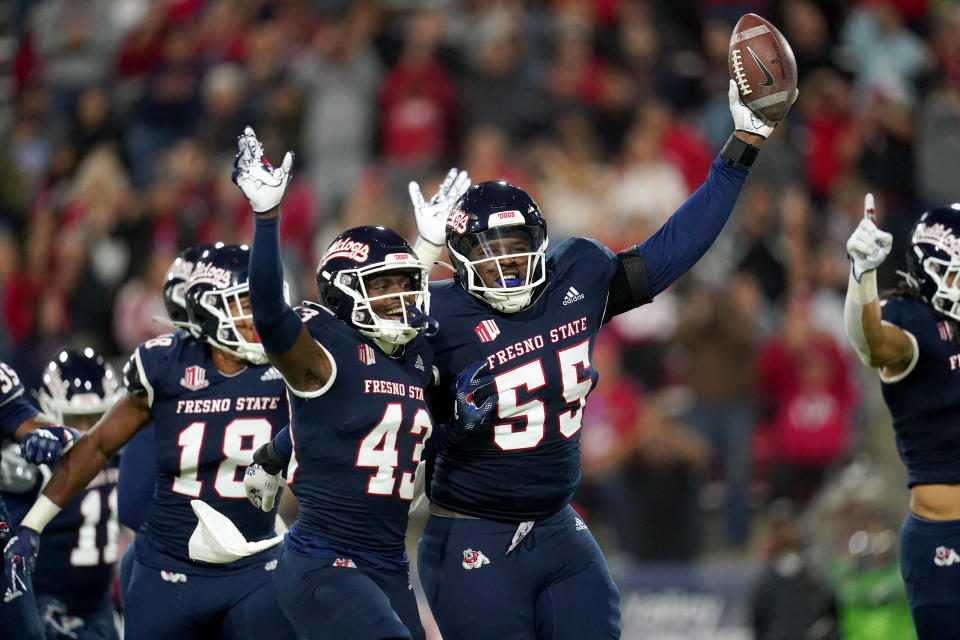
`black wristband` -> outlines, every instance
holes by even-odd
[[[721,150],[720,155],[726,165],[749,171],[756,159],[759,152],[759,148],[751,145],[731,134]]]
[[[260,465],[268,474],[274,475],[285,471],[288,465],[288,461],[285,461],[278,453],[272,441],[270,441],[256,450],[253,455],[253,462]]]

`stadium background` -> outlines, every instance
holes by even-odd
[[[754,611],[794,626],[832,596],[839,602],[844,638],[909,639],[909,616],[896,566],[896,537],[908,495],[875,375],[860,364],[842,333],[842,306],[848,267],[843,244],[861,216],[864,192],[877,194],[880,226],[895,235],[894,253],[880,271],[881,289],[894,283],[908,229],[923,208],[960,200],[960,8],[955,1],[913,0],[813,1],[445,0],[17,0],[0,5],[0,354],[33,389],[43,365],[61,345],[93,346],[118,363],[141,341],[165,331],[160,290],[166,268],[181,248],[200,241],[248,242],[253,224],[248,205],[229,178],[236,137],[249,122],[277,162],[288,148],[297,152],[295,174],[282,208],[283,255],[295,298],[315,298],[313,271],[320,251],[339,230],[361,224],[385,224],[415,237],[406,184],[416,178],[429,196],[449,166],[466,168],[475,182],[503,178],[529,190],[547,216],[552,244],[571,234],[595,237],[616,250],[644,239],[696,188],[732,127],[727,105],[727,46],[732,26],[743,12],[754,11],[777,23],[792,45],[800,73],[800,99],[767,144],[722,236],[692,272],[652,304],[612,321],[595,349],[601,380],[584,416],[584,484],[576,500],[607,555],[623,594],[624,638],[750,639]],[[422,523],[422,513],[411,524],[411,543]]]

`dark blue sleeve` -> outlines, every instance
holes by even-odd
[[[729,217],[749,172],[727,166],[719,155],[713,162],[706,180],[653,235],[638,246],[638,251],[645,264],[650,296],[655,296],[675,281],[699,260],[716,239]]]
[[[5,363],[0,362],[0,437],[15,438],[15,432],[23,422],[32,418],[39,412],[26,398],[24,388],[15,370]]]
[[[303,325],[297,313],[288,305],[283,296],[283,267],[280,254],[279,233],[279,215],[272,218],[256,218],[254,236],[251,248],[249,275],[251,309],[256,330],[265,349],[268,353],[281,354],[289,350],[296,341],[302,329]]]
[[[11,399],[0,407],[0,433],[7,438],[14,439],[16,431],[22,423],[32,418],[40,412],[21,396]]]
[[[156,478],[155,447],[155,426],[149,425],[137,433],[122,450],[119,463],[119,475],[117,485],[117,498],[118,518],[121,523],[135,531],[146,521],[149,509],[154,497]]]
[[[274,447],[280,457],[289,462],[292,455],[293,446],[292,439],[290,435],[290,426],[288,422],[277,434],[273,440]]]

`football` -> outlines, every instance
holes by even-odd
[[[728,52],[728,65],[731,78],[736,82],[740,96],[745,105],[764,118],[774,121],[782,120],[790,108],[797,85],[797,70],[795,58],[789,43],[775,26],[757,14],[749,13],[742,16],[733,29]]]

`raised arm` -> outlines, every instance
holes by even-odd
[[[845,330],[850,341],[862,361],[869,366],[883,368],[885,376],[894,376],[904,371],[914,359],[916,347],[908,334],[894,324],[882,322],[876,278],[876,270],[890,252],[892,244],[892,235],[878,229],[873,215],[874,207],[872,193],[865,196],[865,215],[847,242],[847,252],[852,261],[844,310]]]
[[[232,178],[247,198],[256,216],[255,230],[250,255],[250,301],[255,326],[268,358],[295,391],[311,392],[323,388],[333,373],[333,366],[325,352],[310,334],[296,312],[292,309],[283,296],[283,267],[280,254],[279,235],[279,206],[290,177],[294,155],[288,151],[280,168],[273,168],[263,157],[262,147],[251,127],[247,127],[238,140],[239,151],[235,160]]]

